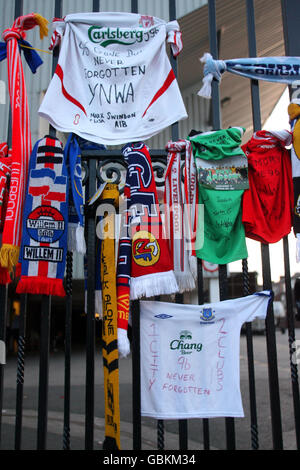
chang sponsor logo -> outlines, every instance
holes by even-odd
[[[198,343],[192,342],[192,334],[189,330],[184,330],[180,332],[179,339],[175,339],[170,342],[170,349],[173,350],[178,351],[183,355],[187,354],[191,354],[193,351],[197,352],[201,352],[203,347],[202,343]]]

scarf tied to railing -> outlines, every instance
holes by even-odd
[[[122,214],[117,273],[118,323],[118,344],[120,356],[126,356],[130,351],[127,334],[130,300],[134,300],[144,297],[149,297],[178,292],[178,285],[173,270],[172,263],[161,217],[153,169],[148,148],[142,141],[131,144],[127,144],[122,150],[125,160],[128,165],[124,192],[125,200],[125,207]]]
[[[8,209],[2,239],[2,244],[0,252],[0,260],[1,266],[12,272],[18,263],[22,229],[22,219],[29,160],[31,152],[31,143],[30,120],[27,95],[22,63],[19,48],[19,43],[23,41],[26,35],[25,31],[33,28],[39,26],[41,39],[48,34],[47,20],[37,13],[32,13],[27,15],[19,17],[14,21],[12,28],[6,30],[1,34],[6,43],[8,70],[8,83],[12,114],[12,157],[10,187],[8,203]],[[31,65],[31,70],[35,71],[37,64],[35,61],[37,55],[28,49],[26,55]],[[4,58],[3,49],[2,45],[2,53],[1,57]]]
[[[205,53],[199,62],[204,63],[203,78],[203,85],[198,94],[202,98],[211,98],[211,85],[213,78],[220,83],[222,74],[226,71],[230,72],[234,74],[252,79],[283,83],[291,85],[295,81],[300,79],[300,57],[269,57],[247,58],[241,58],[229,60],[215,60],[210,53]]]
[[[166,148],[168,152],[168,160],[165,178],[164,206],[165,212],[165,223],[167,238],[176,279],[181,293],[195,288],[195,281],[197,277],[197,262],[194,245],[196,236],[197,214],[198,191],[196,167],[193,158],[191,141],[181,140],[177,142],[168,142]],[[183,173],[181,167],[181,156],[184,152],[184,168]],[[184,183],[182,179],[184,173]]]

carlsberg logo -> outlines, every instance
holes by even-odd
[[[97,26],[91,26],[88,31],[88,36],[91,41],[95,43],[100,43],[102,47],[106,47],[111,44],[118,44],[129,45],[133,44],[137,42],[139,43],[143,41],[143,30],[122,30],[119,28],[105,28]]]
[[[180,339],[176,339],[171,341],[170,344],[170,349],[180,351],[181,354],[190,354],[194,351],[200,352],[202,349],[202,343],[194,343],[189,341],[192,340],[192,334],[190,331],[184,330],[180,332]]]

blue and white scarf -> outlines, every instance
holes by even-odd
[[[16,293],[44,294],[65,297],[63,282],[65,268],[67,245],[68,221],[68,172],[64,156],[63,145],[56,137],[46,136],[36,142],[30,158],[27,189],[23,217],[23,228],[20,254],[21,270],[21,277],[16,289]]]
[[[203,85],[198,94],[200,97],[211,98],[211,83],[214,78],[220,82],[222,74],[226,71],[245,77],[252,79],[261,80],[272,82],[277,82],[291,85],[295,81],[300,79],[300,57],[270,57],[248,58],[242,58],[223,61],[224,60],[214,60],[210,53],[205,53],[200,60],[204,64],[204,70]]]

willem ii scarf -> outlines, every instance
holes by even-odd
[[[122,214],[121,231],[120,235],[117,274],[118,324],[118,345],[120,354],[125,357],[130,351],[127,335],[130,299],[134,300],[143,297],[148,297],[178,292],[178,285],[174,273],[168,245],[163,228],[162,223],[154,176],[148,147],[142,142],[127,144],[122,150],[124,158],[128,165],[124,192],[125,200],[125,208]]]
[[[65,291],[63,285],[67,246],[68,202],[68,174],[66,165],[64,160],[63,145],[56,137],[46,136],[35,143],[30,159],[28,183],[23,218],[23,232],[20,256],[21,266],[21,277],[16,292],[20,293],[43,294],[61,296],[65,296]]]
[[[31,29],[36,26],[39,26],[41,39],[48,34],[47,20],[38,14],[32,12],[31,14],[19,17],[14,22],[12,28],[8,29],[3,32],[2,36],[6,43],[7,53],[8,75],[8,81],[12,115],[12,160],[10,186],[8,204],[8,208],[2,240],[2,246],[0,252],[0,262],[2,266],[12,271],[17,264],[19,257],[22,227],[22,217],[27,179],[28,164],[31,151],[31,143],[30,124],[27,95],[22,63],[19,48],[19,42],[23,40],[26,35],[25,31]],[[31,62],[31,70],[35,72],[35,66]]]

